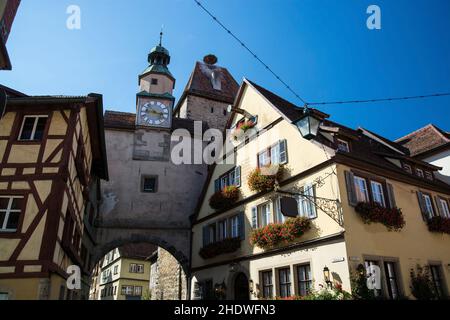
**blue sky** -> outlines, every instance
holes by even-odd
[[[244,0],[203,0],[203,4],[214,13],[307,101],[320,101],[358,99],[450,92],[450,0],[398,0],[392,1],[370,0]],[[295,97],[208,17],[198,7],[192,0],[137,0],[121,1],[99,0],[22,0],[7,46],[14,70],[0,73],[0,83],[32,95],[52,94],[81,95],[96,91],[104,95],[105,109],[135,112],[135,95],[138,90],[137,75],[147,67],[147,52],[157,43],[160,26],[164,24],[165,35],[163,43],[170,51],[172,58],[170,69],[177,79],[175,97],[180,96],[196,60],[201,60],[205,54],[213,53],[218,56],[220,65],[227,67],[239,82],[244,76],[296,103]],[[320,109],[332,115],[332,119],[352,127],[363,126],[392,139],[397,138],[428,123],[433,123],[450,132],[450,97],[402,102],[328,106]],[[383,29],[374,31],[366,28],[366,8],[373,3],[381,7]],[[73,4],[81,6],[82,30],[66,29],[67,7]]]

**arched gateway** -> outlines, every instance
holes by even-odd
[[[97,226],[97,245],[94,251],[93,259],[97,261],[109,251],[124,244],[144,242],[155,244],[166,250],[175,257],[187,276],[189,276],[190,242],[191,230],[190,216],[194,214],[197,203],[207,177],[208,169],[206,164],[175,164],[171,156],[174,146],[187,136],[193,137],[191,145],[191,158],[194,159],[194,146],[198,143],[203,146],[202,136],[208,126],[223,130],[228,116],[226,109],[231,104],[239,86],[225,68],[214,66],[215,61],[208,61],[197,63],[178,105],[174,107],[175,99],[172,94],[176,81],[167,67],[170,62],[169,51],[159,43],[148,55],[149,66],[139,77],[139,93],[137,94],[136,113],[106,111],[104,118],[105,137],[109,176],[109,181],[102,182],[102,202]],[[204,120],[203,123],[194,120]]]

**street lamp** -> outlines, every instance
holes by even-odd
[[[330,271],[328,267],[326,265],[323,270],[324,278],[325,281],[327,285],[327,287],[332,287],[332,283],[330,277]]]
[[[295,124],[303,137],[304,138],[308,140],[310,140],[317,136],[318,130],[322,119],[321,119],[313,114],[310,109],[306,106],[305,105],[303,112],[303,114],[301,118],[295,122]]]

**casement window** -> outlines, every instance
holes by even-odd
[[[135,286],[134,289],[134,295],[137,296],[141,296],[142,294],[142,286]]]
[[[268,299],[273,298],[273,275],[272,270],[267,270],[269,271],[264,271],[260,274],[262,285],[262,297]]]
[[[407,172],[411,174],[412,174],[412,169],[411,165],[404,163],[403,164],[403,169]]]
[[[227,225],[228,220],[226,219],[225,219],[218,222],[218,241],[220,241],[226,239],[228,236],[228,227],[227,229],[228,223]]]
[[[311,269],[309,264],[304,264],[306,265],[300,265],[296,267],[297,273],[298,296],[304,296],[308,295],[312,287],[312,282]]]
[[[280,197],[278,197],[274,202],[275,218],[275,222],[278,223],[283,223],[286,221],[286,217],[282,214],[281,209]]]
[[[371,185],[372,197],[373,201],[383,207],[387,207],[386,206],[385,198],[383,190],[383,185],[380,183],[375,181],[371,181]]]
[[[398,283],[397,271],[396,269],[397,267],[395,262],[385,261],[384,266],[387,285],[388,293],[390,299],[397,299],[401,296],[400,295]]]
[[[121,293],[122,295],[126,295],[130,296],[133,295],[134,289],[134,287],[132,286],[125,286],[125,285],[121,287]]]
[[[444,297],[444,290],[442,277],[441,270],[441,266],[437,265],[430,265],[430,272],[433,283],[433,286],[438,297],[439,298],[440,298]]]
[[[117,286],[114,286],[113,294],[116,295],[117,293]]]
[[[143,264],[139,264],[131,263],[129,268],[129,272],[132,273],[144,273],[144,266]]]
[[[244,213],[242,212],[240,213],[207,225],[203,227],[202,233],[203,235],[203,246],[227,239],[228,238],[238,238],[242,240],[245,239],[245,234]]]
[[[357,202],[369,202],[369,196],[368,192],[367,183],[366,179],[362,178],[363,177],[354,176],[354,180],[355,186],[356,196]]]
[[[340,139],[337,139],[337,147],[338,151],[345,152],[350,152],[350,147],[348,142],[344,140]]]
[[[146,193],[156,193],[157,191],[157,187],[158,177],[156,176],[142,176],[141,179],[141,192]]]
[[[9,196],[0,196],[0,232],[16,232],[18,228],[21,211],[21,207],[23,199],[23,197]]]
[[[230,225],[230,237],[233,238],[238,238],[239,236],[239,217],[237,214],[229,219]]]
[[[440,197],[436,197],[436,203],[437,203],[440,215],[445,218],[450,218],[450,209],[449,204],[447,200]]]
[[[43,137],[48,117],[47,115],[41,116],[40,114],[35,116],[24,116],[19,137],[19,141],[41,141]]]
[[[315,201],[315,192],[316,186],[312,184],[308,184],[300,188],[300,193],[302,193],[306,196],[299,196],[298,199],[298,207],[299,215],[306,218],[313,219],[317,217],[317,213]]]
[[[118,274],[118,265],[114,266],[114,273],[115,275]]]
[[[264,227],[271,223],[272,222],[271,215],[272,215],[271,208],[271,203],[269,202],[267,202],[257,207],[258,215],[258,226],[259,228]]]
[[[424,178],[424,173],[422,169],[418,168],[417,169],[416,167],[415,172],[418,177]]]
[[[229,186],[233,186],[240,187],[241,185],[241,166],[237,166],[221,176],[217,179],[215,181],[215,192],[217,192],[224,189],[225,187]]]
[[[257,158],[258,162],[258,167],[263,167],[267,166],[272,165],[284,164],[288,162],[287,153],[287,140],[281,140],[276,144],[265,150],[259,153]]]
[[[281,298],[285,298],[291,296],[291,281],[290,268],[283,268],[278,270],[279,282],[279,295]]]
[[[430,219],[435,216],[435,214],[431,195],[425,193],[419,192],[417,194],[418,196],[419,204],[424,220],[426,220]]]

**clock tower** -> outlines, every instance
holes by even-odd
[[[140,91],[137,95],[136,125],[144,127],[165,128],[170,129],[172,124],[172,113],[175,97],[172,95],[175,84],[175,79],[170,72],[168,68],[170,61],[169,51],[162,46],[162,33],[161,31],[159,44],[152,49],[148,56],[149,66],[139,76],[139,83]]]

